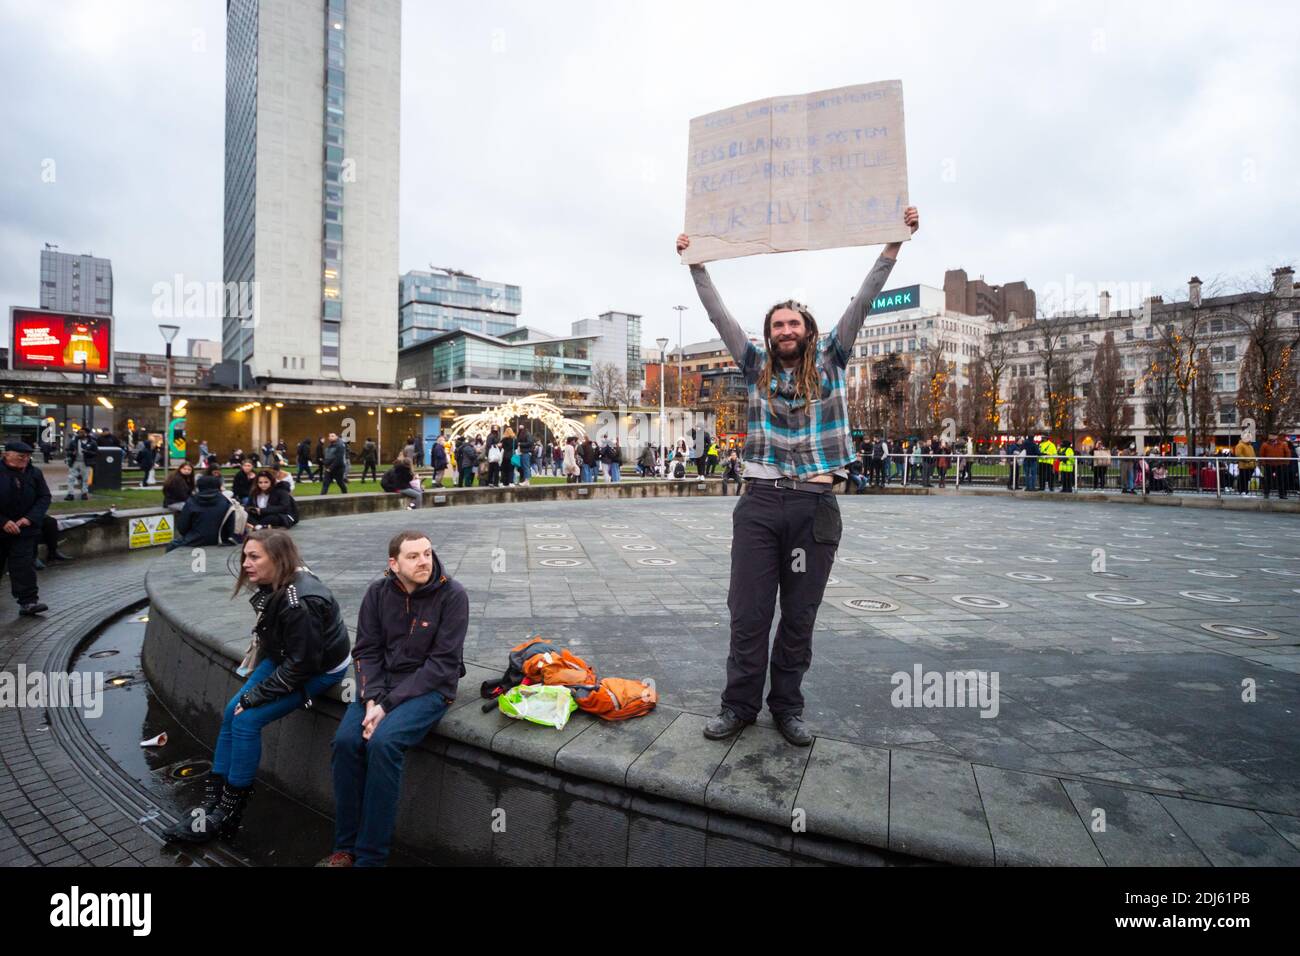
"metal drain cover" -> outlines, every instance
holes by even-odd
[[[845,599],[844,605],[855,610],[880,613],[896,611],[900,608],[896,603],[885,600],[863,598]]]
[[[978,595],[953,595],[951,600],[962,606],[977,609],[1003,609],[1011,607],[1008,602],[990,596]]]
[[[1146,601],[1138,598],[1114,592],[1088,592],[1086,597],[1097,602],[1114,606],[1135,606],[1146,605]]]
[[[1209,603],[1230,604],[1240,603],[1240,599],[1232,596],[1206,591],[1179,591],[1180,596]]]
[[[1213,622],[1214,623],[1201,623],[1201,628],[1215,635],[1242,639],[1257,640],[1277,640],[1279,635],[1275,633],[1261,629],[1237,624]]]

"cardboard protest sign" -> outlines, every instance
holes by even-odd
[[[902,220],[908,197],[901,81],[896,80],[757,101],[695,118],[690,125],[685,233],[692,239],[682,261],[694,263],[764,253],[876,244],[910,239],[911,233]]]

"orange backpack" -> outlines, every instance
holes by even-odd
[[[485,698],[494,699],[514,686],[536,684],[569,686],[580,709],[606,720],[620,720],[643,715],[653,709],[657,702],[657,693],[653,687],[641,681],[619,678],[598,678],[593,668],[584,660],[568,650],[554,647],[551,641],[535,637],[531,637],[510,650],[507,672],[499,679],[483,682],[480,694]]]
[[[523,664],[523,673],[531,682],[549,685],[571,685],[590,684],[596,681],[595,671],[583,660],[566,649],[544,649],[527,658]]]
[[[606,720],[620,720],[640,716],[652,710],[657,702],[657,695],[654,688],[640,681],[620,678],[603,678],[598,684],[571,688],[580,709]]]

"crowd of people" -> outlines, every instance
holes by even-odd
[[[893,483],[945,488],[952,476],[962,484],[971,482],[976,465],[996,474],[979,476],[990,482],[1003,481],[1009,490],[1064,493],[1114,488],[1125,494],[1195,492],[1247,495],[1253,490],[1283,498],[1300,492],[1300,443],[1279,432],[1256,444],[1240,439],[1232,448],[1206,448],[1190,458],[1166,444],[1138,448],[1134,441],[1109,447],[1088,437],[1076,444],[1071,438],[1037,434],[1014,437],[993,449],[977,449],[973,440],[965,435],[952,442],[933,437],[893,441],[878,433],[863,439],[847,468],[850,490],[859,492]]]

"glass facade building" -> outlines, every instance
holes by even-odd
[[[449,271],[411,271],[402,276],[399,283],[399,349],[403,349],[450,331],[461,329],[497,337],[516,330],[518,317],[522,311],[522,293],[518,286],[486,281],[476,277]]]
[[[326,61],[324,70],[325,94],[323,159],[324,165],[322,204],[322,261],[321,370],[337,372],[339,365],[339,327],[342,317],[342,277],[344,164],[344,103],[346,0],[327,0],[325,22]]]
[[[414,378],[417,388],[445,392],[474,392],[482,394],[523,395],[538,391],[533,377],[540,358],[548,358],[553,381],[551,388],[586,392],[590,386],[594,342],[585,336],[550,339],[529,339],[519,334],[507,339],[459,330],[443,333],[399,353],[399,379]]]
[[[223,359],[239,361],[253,355],[253,330],[251,321],[241,324],[240,318],[252,319],[247,297],[241,297],[237,290],[247,288],[254,278],[255,254],[256,170],[258,0],[229,0],[227,9],[226,107],[225,122],[224,265],[225,297],[222,334]]]

